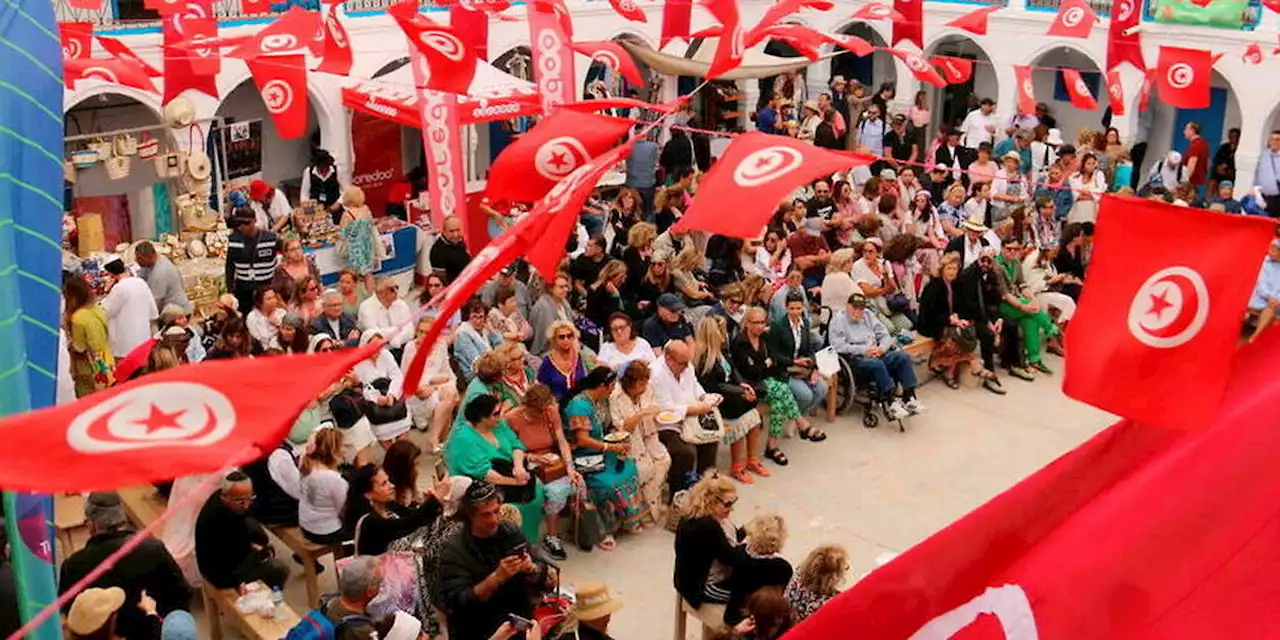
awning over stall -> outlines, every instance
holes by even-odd
[[[467,95],[460,99],[461,123],[465,125],[540,114],[541,106],[536,87],[533,83],[514,77],[480,60]],[[404,125],[416,128],[421,127],[411,70],[407,64],[380,78],[363,81],[342,90],[343,106],[368,114],[392,120]]]
[[[718,37],[707,37],[688,45],[688,54],[680,55],[686,45],[679,41],[672,42],[662,51],[655,51],[647,46],[622,40],[617,42],[638,61],[665,75],[704,77],[709,68],[719,42]],[[746,51],[741,65],[717,79],[733,80],[765,78],[810,66],[814,63],[806,58],[783,58],[764,53],[764,45],[759,45]]]

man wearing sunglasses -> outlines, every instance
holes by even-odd
[[[217,589],[229,589],[260,580],[270,587],[283,587],[289,574],[289,566],[274,556],[274,551],[264,528],[249,512],[255,499],[253,483],[245,473],[236,469],[224,477],[219,488],[206,502],[200,512],[195,525],[195,546],[197,565],[204,579]]]
[[[233,208],[227,224],[232,230],[228,238],[224,277],[227,289],[237,298],[239,310],[254,309],[253,298],[257,290],[269,286],[274,276],[277,263],[277,237],[275,233],[259,228],[253,210],[246,206]]]

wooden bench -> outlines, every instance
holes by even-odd
[[[237,627],[245,637],[251,640],[279,640],[285,636],[287,632],[301,621],[301,617],[286,603],[278,610],[275,617],[266,617],[256,613],[245,614],[236,609],[235,603],[239,596],[237,589],[215,589],[206,582],[202,589],[205,612],[209,622],[209,637],[213,640],[221,640],[222,634],[220,615],[226,613],[232,617]]]
[[[724,624],[723,617],[725,610],[725,605],[704,605],[696,610],[676,592],[675,621],[673,640],[687,640],[687,617],[692,616],[702,624],[702,640],[713,640],[726,637],[731,630]]]
[[[127,516],[132,523],[140,529],[149,525],[161,516],[167,508],[167,499],[160,495],[155,487],[147,485],[123,488],[118,491]]]
[[[54,524],[60,556],[64,560],[76,550],[72,534],[81,529],[87,529],[87,523],[84,516],[84,497],[79,494],[63,494],[54,497]]]
[[[300,558],[303,568],[309,607],[313,608],[317,606],[321,595],[316,567],[318,559],[326,555],[333,554],[336,559],[343,557],[344,553],[341,545],[322,545],[308,541],[298,527],[274,526],[267,526],[268,530]]]

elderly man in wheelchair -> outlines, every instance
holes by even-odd
[[[848,299],[846,312],[836,314],[831,320],[829,331],[829,343],[836,353],[849,364],[857,383],[870,380],[874,387],[873,396],[880,405],[889,420],[897,420],[922,412],[925,408],[916,396],[917,381],[911,357],[899,348],[883,321],[867,310],[868,300],[864,294],[855,292]],[[894,389],[900,385],[902,390],[900,398],[894,397]],[[873,426],[875,421],[867,421],[868,426]]]

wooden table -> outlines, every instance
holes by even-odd
[[[220,614],[225,613],[231,617],[242,634],[251,640],[279,640],[301,621],[300,616],[286,603],[278,611],[275,617],[265,617],[256,613],[245,614],[236,609],[235,603],[239,596],[235,589],[214,589],[206,583],[202,590],[206,613],[210,627],[210,637],[214,640],[221,640],[222,636]],[[259,582],[255,585],[265,588],[263,583]]]
[[[155,487],[148,485],[124,488],[118,491],[127,516],[132,523],[140,529],[144,528],[159,518],[167,508],[167,500],[161,495]]]
[[[84,515],[84,497],[80,494],[63,494],[54,497],[54,525],[56,532],[59,553],[64,560],[75,551],[73,538],[73,534],[76,530],[88,527]]]

